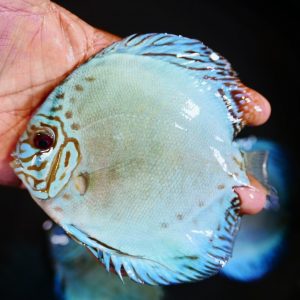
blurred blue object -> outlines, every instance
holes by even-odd
[[[267,155],[266,160],[266,165],[263,166],[262,173],[263,178],[259,178],[261,182],[266,182],[266,189],[271,189],[271,194],[267,200],[267,204],[264,210],[259,214],[252,216],[243,216],[241,223],[241,228],[236,239],[233,251],[233,256],[222,271],[222,273],[232,279],[246,282],[259,279],[271,271],[276,264],[280,255],[286,246],[285,239],[288,226],[288,207],[290,170],[289,170],[287,154],[281,147],[267,140],[259,140],[254,137],[243,139],[236,141],[244,152],[251,152],[264,153]]]

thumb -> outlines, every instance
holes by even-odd
[[[121,39],[117,36],[100,29],[98,29],[90,25],[69,11],[62,7],[57,4],[52,3],[53,7],[59,11],[61,20],[60,21],[68,38],[70,45],[72,45],[73,51],[78,55],[76,59],[77,66],[79,65],[89,58],[94,55],[98,52],[112,43]],[[37,0],[31,0],[34,1],[39,1]],[[81,49],[81,51],[78,50]]]

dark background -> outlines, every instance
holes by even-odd
[[[259,281],[247,284],[237,283],[219,276],[199,283],[167,287],[167,299],[300,299],[300,242],[299,233],[300,225],[299,202],[296,189],[298,182],[297,168],[299,161],[297,155],[299,108],[299,64],[299,50],[296,45],[298,34],[298,19],[296,1],[282,1],[278,4],[261,1],[217,1],[209,0],[166,2],[162,0],[157,3],[140,0],[136,2],[124,1],[120,3],[88,0],[74,1],[55,1],[91,24],[120,36],[126,36],[133,33],[164,32],[179,34],[198,39],[223,55],[230,61],[244,83],[258,90],[270,100],[273,110],[270,121],[259,128],[245,130],[247,134],[251,133],[277,141],[290,151],[292,164],[295,168],[294,181],[291,185],[292,217],[286,252],[278,265],[271,274]],[[26,191],[0,187],[1,208],[0,227],[1,246],[0,251],[0,299],[46,299],[53,299],[51,266],[47,249],[46,238],[42,228],[42,222],[48,218],[30,198]]]

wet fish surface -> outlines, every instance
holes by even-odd
[[[247,155],[234,140],[245,124],[240,106],[244,105],[243,86],[227,60],[197,40],[169,34],[135,34],[113,44],[100,52],[69,75],[67,79],[53,91],[32,117],[13,154],[14,158],[13,168],[40,207],[72,237],[91,251],[105,266],[107,270],[113,268],[121,278],[125,274],[138,283],[158,284],[165,285],[200,280],[218,273],[231,256],[234,242],[240,223],[240,200],[233,188],[239,186],[249,186]],[[251,153],[252,162],[262,156]]]

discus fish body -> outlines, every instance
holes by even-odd
[[[85,246],[109,269],[113,266],[119,276],[124,272],[135,282],[153,284],[170,284],[202,279],[217,273],[231,256],[233,241],[238,230],[240,218],[239,211],[240,201],[232,187],[249,185],[244,156],[233,139],[243,126],[242,116],[235,95],[241,92],[241,84],[227,61],[198,41],[169,34],[147,34],[131,36],[106,48],[76,70],[58,87],[54,90],[33,116],[14,153],[14,167],[16,173],[28,189],[34,199],[50,217],[63,227],[69,235]]]

